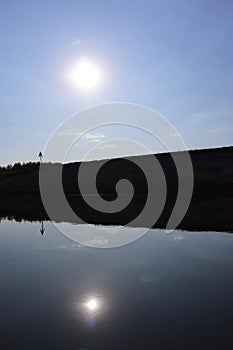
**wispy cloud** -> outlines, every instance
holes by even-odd
[[[85,134],[81,137],[85,140],[88,140],[90,142],[100,142],[105,136],[103,134],[99,133],[93,134],[95,133],[89,133]]]
[[[102,145],[98,148],[101,149],[108,149],[118,147],[116,146],[118,145],[107,143]]]
[[[223,133],[227,132],[231,132],[232,134],[233,128],[227,127],[217,127],[219,128],[214,128],[207,130],[207,133],[210,134],[219,134],[225,132]]]
[[[77,138],[77,142],[85,142],[85,141],[89,143],[90,142],[99,142],[106,137],[105,136],[105,135],[101,133],[89,132],[85,133],[78,131],[74,129],[67,129],[57,132],[57,135],[67,137],[73,137]]]

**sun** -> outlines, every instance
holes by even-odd
[[[83,90],[90,90],[98,86],[99,83],[101,78],[101,74],[99,69],[98,68],[95,64],[88,60],[83,60],[79,62],[78,62],[76,66],[71,75],[72,80],[73,80],[77,87]]]
[[[98,306],[98,303],[96,299],[90,299],[87,303],[86,305],[89,310],[92,311],[96,310]]]

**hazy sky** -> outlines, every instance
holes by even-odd
[[[189,148],[196,148],[229,145],[233,143],[233,7],[232,1],[194,0],[112,1],[22,1],[1,1],[0,8],[0,108],[1,127],[0,148],[0,163],[5,164],[17,161],[36,160],[38,152],[43,149],[44,145],[52,130],[67,117],[81,109],[95,104],[116,101],[132,102],[153,108],[165,116],[179,130]],[[66,73],[79,57],[88,57],[103,71],[103,78],[100,86],[88,93],[77,89],[66,77]]]

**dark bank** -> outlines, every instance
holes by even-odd
[[[135,163],[136,158],[150,163],[155,156],[162,168],[167,182],[167,196],[164,208],[158,220],[153,224],[155,228],[165,228],[175,204],[178,190],[178,178],[176,168],[171,154],[161,154],[122,158],[88,162],[85,163],[85,170],[88,178],[97,162],[101,166],[95,182],[100,196],[109,202],[117,198],[116,185],[120,179],[128,179],[134,187],[134,196],[128,206],[119,212],[111,214],[99,212],[89,207],[82,196],[78,184],[77,178],[80,162],[66,164],[50,163],[41,164],[48,174],[48,191],[51,196],[56,196],[53,185],[53,176],[62,169],[62,181],[65,195],[74,212],[86,223],[128,225],[142,210],[146,202],[148,191],[147,183],[143,172]],[[189,151],[193,167],[194,177],[194,185],[192,198],[188,210],[178,228],[193,231],[197,230],[208,231],[233,231],[233,219],[232,215],[233,193],[233,147]],[[58,210],[56,217],[49,218],[44,208],[40,197],[39,180],[39,163],[34,163],[0,173],[0,214],[2,218],[10,217],[19,220],[47,220],[51,219],[58,222],[71,220]],[[140,226],[147,227],[147,221],[141,221]],[[87,194],[93,194],[87,190]],[[153,195],[156,199],[156,191]],[[80,223],[78,217],[76,223]]]

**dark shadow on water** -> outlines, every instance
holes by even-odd
[[[77,195],[67,196],[67,200],[76,215],[75,221],[61,211],[57,210],[56,215],[52,218],[48,217],[41,200],[40,196],[34,195],[17,196],[13,195],[10,196],[0,195],[0,218],[5,219],[19,221],[41,221],[69,222],[77,224],[84,223],[110,225],[125,225],[131,227],[135,227],[131,222],[137,217],[145,205],[146,197],[142,195],[134,197],[133,201],[123,210],[117,213],[111,214],[99,212],[89,207],[82,197]],[[231,194],[219,194],[209,195],[206,199],[193,197],[191,203],[187,212],[183,219],[177,228],[190,231],[206,231],[233,232],[232,199]],[[165,228],[175,203],[175,198],[171,197],[167,200],[163,211],[158,220],[154,223],[153,228]],[[137,226],[138,227],[148,227],[147,221],[142,219]],[[113,196],[108,196],[107,200],[114,200]],[[44,227],[42,224],[41,232],[42,236],[44,232]],[[54,203],[60,203],[57,197]]]

